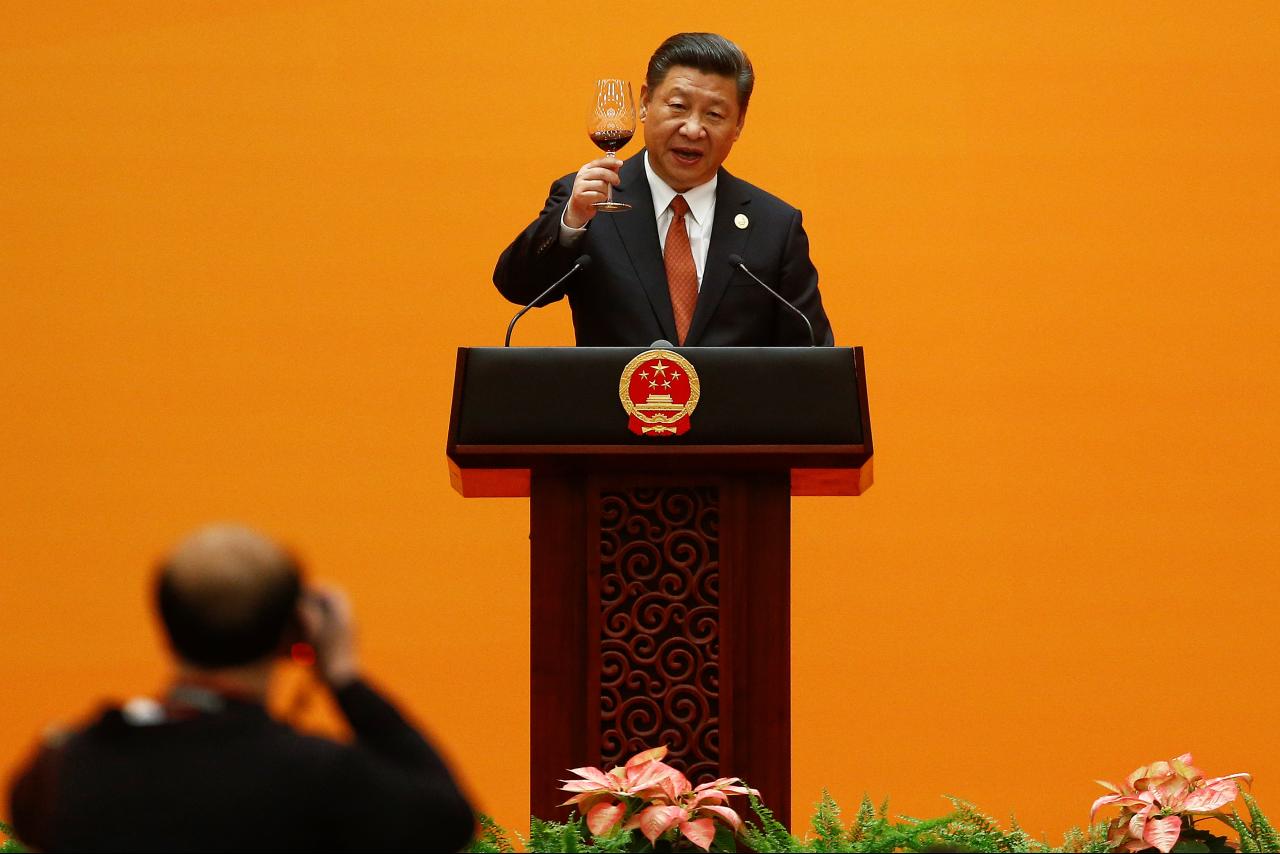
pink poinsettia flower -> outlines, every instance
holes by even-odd
[[[598,835],[606,833],[621,821],[626,811],[626,805],[622,803],[597,803],[586,815],[586,824],[593,834]]]
[[[563,781],[562,790],[574,795],[561,805],[576,805],[585,816],[587,825],[593,835],[602,835],[621,825],[626,830],[638,829],[651,843],[673,830],[699,848],[708,851],[715,837],[715,824],[720,822],[738,833],[744,824],[737,812],[727,805],[729,794],[758,795],[756,790],[747,788],[739,778],[722,778],[694,787],[679,770],[663,762],[668,748],[662,746],[637,753],[622,766],[605,772],[593,767],[571,769],[580,779]]]
[[[1205,778],[1202,772],[1193,766],[1191,754],[1187,753],[1168,761],[1160,761],[1135,769],[1120,786],[1102,781],[1097,782],[1113,793],[1097,798],[1090,812],[1091,823],[1100,807],[1115,805],[1121,806],[1121,815],[1111,823],[1108,841],[1118,851],[1136,851],[1153,847],[1166,854],[1176,845],[1184,827],[1192,824],[1194,815],[1226,817],[1220,809],[1235,800],[1238,794],[1237,779],[1253,780],[1248,773],[1239,773],[1213,778]]]

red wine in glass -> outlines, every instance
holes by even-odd
[[[632,139],[634,131],[628,130],[604,130],[590,133],[591,141],[608,154],[613,155]]]
[[[603,78],[595,81],[595,94],[587,117],[587,128],[590,139],[611,158],[632,139],[636,128],[636,115],[630,82],[615,78]],[[594,203],[593,207],[598,211],[611,212],[629,210],[631,205],[613,200],[610,186],[604,201]]]

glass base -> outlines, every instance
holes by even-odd
[[[625,203],[613,201],[594,202],[592,206],[596,211],[609,213],[625,211],[632,209],[632,205]]]

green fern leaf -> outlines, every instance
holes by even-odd
[[[1239,815],[1234,812],[1223,817],[1223,821],[1237,833],[1239,838],[1239,849],[1242,854],[1258,854],[1261,850],[1258,842],[1252,831]]]
[[[490,816],[483,814],[477,814],[477,820],[480,826],[480,832],[467,850],[476,854],[512,854],[514,849],[507,837],[504,829]]]
[[[1252,794],[1245,792],[1243,796],[1250,815],[1253,833],[1259,844],[1262,851],[1280,851],[1280,837],[1266,816],[1261,810]]]
[[[762,854],[780,854],[784,852],[796,852],[804,850],[802,844],[777,820],[772,812],[755,795],[749,794],[748,799],[752,810],[760,821],[759,829],[749,819],[744,822],[743,839],[751,849]]]
[[[818,852],[839,852],[845,849],[846,843],[840,808],[831,796],[828,790],[823,788],[821,800],[815,805],[815,812],[811,820],[811,827],[815,836],[814,849]]]

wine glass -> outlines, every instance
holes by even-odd
[[[627,144],[634,134],[636,126],[636,114],[630,81],[613,78],[603,78],[595,81],[595,92],[587,120],[589,138],[612,159],[617,151]],[[629,210],[633,206],[622,202],[613,201],[611,186],[606,186],[606,200],[594,203],[593,207],[600,212],[613,212]]]

